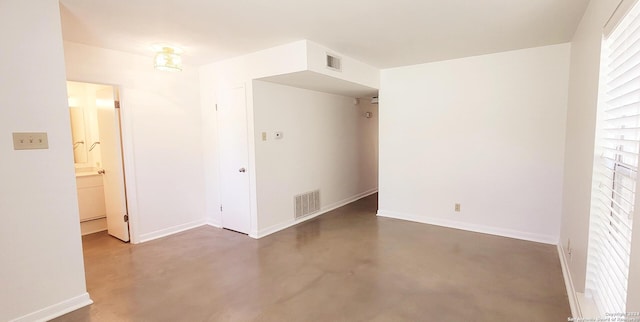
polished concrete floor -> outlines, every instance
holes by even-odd
[[[94,304],[61,317],[54,321],[490,321],[566,321],[570,310],[555,246],[535,243],[385,218],[376,218],[377,196],[373,195],[302,224],[258,240],[233,232],[206,226],[139,245],[124,244],[103,233],[86,236],[83,240],[88,289]]]

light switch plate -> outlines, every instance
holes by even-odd
[[[14,132],[13,135],[14,150],[44,149],[48,149],[48,138],[46,132]]]

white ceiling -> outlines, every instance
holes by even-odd
[[[185,51],[184,58],[185,64],[200,65],[302,39],[310,40],[377,67],[386,68],[566,42],[570,40],[589,0],[157,0],[60,0],[64,40],[150,56],[153,56],[150,46],[157,43],[170,43],[182,46]]]

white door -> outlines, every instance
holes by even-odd
[[[224,90],[218,94],[217,110],[219,138],[222,216],[222,227],[247,234],[250,229],[250,194],[248,168],[248,140],[245,85],[243,85]]]
[[[115,108],[115,105],[110,107],[102,106],[98,106],[97,113],[99,133],[102,168],[104,170],[103,177],[107,223],[107,229],[109,234],[123,241],[129,241],[129,231],[124,180],[124,176],[121,145],[120,116],[120,108]],[[109,92],[101,92],[97,93],[97,98],[101,99],[103,102],[108,101],[114,102],[113,88]]]

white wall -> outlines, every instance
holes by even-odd
[[[571,240],[572,254],[568,263],[574,285],[577,292],[584,292],[585,285],[590,206],[591,184],[593,165],[593,160],[600,59],[600,50],[602,38],[602,28],[611,15],[619,1],[591,1],[572,40],[568,110],[567,108],[566,142],[561,236],[560,241],[566,253],[565,257],[569,258],[568,240]]]
[[[275,75],[291,73],[306,70],[307,66],[306,55],[306,41],[302,40],[288,44],[267,49],[253,53],[206,65],[199,68],[200,80],[203,146],[205,169],[206,203],[206,215],[208,223],[217,226],[221,226],[221,214],[219,208],[221,202],[219,192],[221,188],[219,174],[217,119],[215,108],[218,93],[239,84],[244,84],[247,95],[247,116],[249,124],[253,124],[253,118],[252,79]],[[251,202],[251,227],[257,228],[255,178],[255,162],[253,135],[253,127],[249,126],[249,159],[248,174],[250,178]]]
[[[287,44],[270,48],[256,52],[213,63],[200,67],[201,73],[210,76],[215,74],[215,78],[221,86],[243,82],[252,79],[270,76],[297,72],[302,71],[307,69],[307,41],[301,40]]]
[[[203,159],[204,166],[205,198],[205,219],[208,224],[221,228],[220,198],[219,155],[218,145],[217,116],[215,108],[216,100],[216,88],[215,75],[211,68],[200,68],[201,113],[202,117],[201,124],[202,129]]]
[[[352,82],[377,88],[379,81],[377,69],[342,55],[343,73],[337,73],[324,68],[324,54],[328,49],[305,40],[295,42],[222,61],[203,66],[200,69],[203,139],[204,145],[207,206],[206,210],[208,223],[219,227],[221,223],[221,215],[219,210],[220,200],[219,193],[221,186],[219,180],[217,152],[217,118],[215,112],[216,94],[238,84],[244,84],[247,95],[247,121],[249,125],[249,140],[248,144],[249,156],[248,174],[250,179],[251,202],[251,230],[250,235],[254,236],[258,235],[256,165],[256,144],[255,139],[258,132],[254,130],[254,109],[253,84],[252,80],[272,76],[294,73],[309,70]]]
[[[205,222],[205,193],[199,75],[196,69],[186,66],[182,72],[172,73],[154,70],[151,56],[147,57],[73,43],[65,42],[64,46],[68,80],[119,85],[123,126],[125,165],[130,205],[129,209],[134,242],[141,242],[200,225]]]
[[[294,222],[293,199],[295,195],[319,189],[321,197],[321,210],[330,209],[371,193],[377,189],[376,147],[377,143],[377,112],[374,107],[355,105],[353,98],[324,93],[261,81],[253,81],[254,113],[258,219],[258,237],[289,226]],[[368,119],[364,117],[364,111],[374,111],[375,118]],[[274,131],[283,131],[283,139],[274,139]],[[262,142],[261,133],[266,132],[267,140]]]
[[[380,109],[380,177],[379,214],[411,220],[549,243],[558,243],[561,205],[565,123],[570,45],[563,44],[384,70],[381,74]],[[454,212],[454,203],[461,203],[461,213]]]
[[[58,2],[54,0],[31,1],[3,0],[0,4],[0,36],[3,46],[0,52],[0,205],[2,220],[0,227],[0,322],[22,317],[26,320],[45,319],[91,303],[86,292],[81,244],[69,114],[67,103],[63,51]],[[49,150],[13,151],[12,132],[48,132]]]
[[[380,73],[378,68],[371,66],[325,47],[310,41],[306,41],[307,51],[307,61],[308,69],[317,73],[360,84],[373,88],[379,88]],[[340,57],[342,67],[340,71],[333,70],[326,67],[326,54],[334,56]]]
[[[370,98],[360,98],[358,101],[358,129],[360,141],[357,144],[359,159],[359,177],[361,181],[360,185],[368,189],[374,187],[377,191],[378,185],[378,179],[379,139],[379,113],[378,104],[370,104]],[[365,115],[366,111],[371,113],[371,118],[366,119]]]

